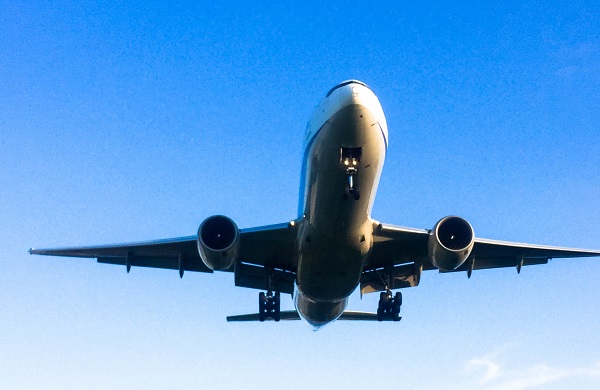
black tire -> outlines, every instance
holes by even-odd
[[[349,198],[350,190],[349,185],[347,182],[344,187],[344,191],[343,196],[344,200],[347,200]]]
[[[272,311],[274,321],[279,323],[280,319],[280,292],[275,292],[275,293],[272,299],[273,307],[273,313]]]
[[[378,306],[379,309],[383,309],[384,311],[387,309],[389,300],[387,293],[383,292],[381,292]]]
[[[397,292],[395,295],[395,305],[399,307],[402,306],[402,294],[401,292]]]
[[[264,292],[260,292],[259,295],[259,320],[260,322],[264,322],[266,318],[267,306],[267,301],[266,296]]]
[[[377,320],[380,322],[384,321],[385,313],[384,309],[380,308],[378,308],[377,313]]]
[[[359,200],[360,198],[360,192],[358,187],[355,187],[353,190],[353,196],[355,200]]]
[[[386,317],[389,316],[393,308],[393,304],[394,302],[392,297],[386,292],[382,293],[381,292],[379,306],[383,311],[383,312]]]

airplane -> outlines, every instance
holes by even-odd
[[[552,258],[572,258],[600,256],[600,251],[537,245],[477,238],[470,223],[458,216],[447,216],[439,220],[432,229],[407,228],[380,222],[370,217],[388,146],[388,129],[383,110],[377,97],[367,85],[357,80],[347,80],[333,87],[315,109],[306,127],[297,218],[288,222],[266,226],[240,229],[232,219],[222,215],[210,216],[201,223],[195,236],[113,245],[48,249],[29,249],[30,254],[90,258],[96,258],[98,263],[125,265],[128,273],[135,266],[178,270],[181,278],[186,270],[209,273],[216,271],[232,272],[236,286],[260,290],[258,313],[226,317],[228,321],[254,321],[303,319],[315,330],[337,320],[400,321],[402,294],[393,290],[418,286],[423,271],[465,272],[470,279],[473,270],[513,267],[520,273],[522,266],[545,264]],[[380,292],[377,311],[372,313],[346,311],[349,297],[358,287],[361,294]],[[280,311],[281,293],[292,295],[296,310]]]

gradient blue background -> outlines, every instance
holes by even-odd
[[[424,273],[420,287],[405,291],[402,323],[335,323],[314,334],[302,323],[227,324],[225,316],[256,311],[258,291],[234,288],[232,274],[186,274],[181,281],[176,271],[133,268],[129,276],[123,267],[96,264],[93,260],[28,256],[28,248],[120,242],[193,235],[202,219],[218,212],[230,216],[242,227],[284,222],[296,217],[302,134],[311,111],[332,85],[352,77],[366,82],[379,97],[389,123],[390,144],[373,216],[389,223],[430,229],[444,215],[457,214],[469,219],[480,237],[600,249],[600,7],[596,1],[504,3],[441,2],[418,5],[407,2],[184,2],[0,2],[0,388],[7,389],[383,388],[428,389],[588,389],[600,387],[600,260],[594,259],[556,260],[545,266],[476,272],[469,281],[465,274]],[[353,294],[348,309],[374,310],[378,296]]]

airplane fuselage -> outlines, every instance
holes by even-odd
[[[370,89],[360,82],[348,81],[335,86],[315,110],[308,124],[305,138],[299,213],[300,226],[298,232],[298,263],[295,302],[299,314],[312,326],[319,327],[337,319],[345,309],[349,297],[359,283],[363,268],[372,248],[373,221],[370,216],[384,161],[387,147],[387,125],[379,101]]]

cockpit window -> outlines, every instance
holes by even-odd
[[[341,83],[332,88],[327,94],[326,97],[328,97],[337,89],[344,86],[351,84],[358,84],[363,86],[367,88],[369,88],[365,83],[355,80],[349,80]]]

